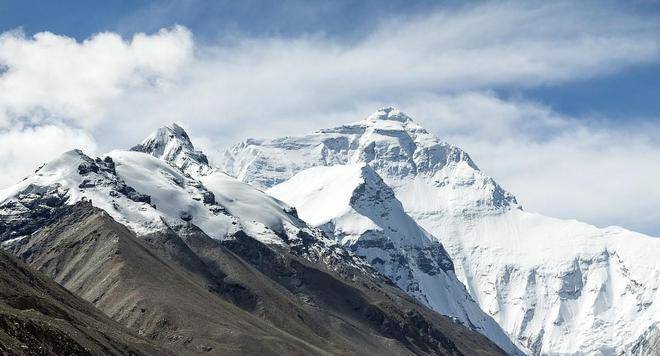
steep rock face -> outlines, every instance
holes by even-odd
[[[90,354],[95,355],[160,355],[167,354],[166,350],[158,347],[139,337],[110,319],[91,304],[74,295],[41,273],[29,267],[4,251],[0,249],[0,353],[4,355]]]
[[[625,352],[626,355],[643,356],[656,356],[660,355],[660,323],[655,323],[644,332],[637,340],[626,347]]]
[[[232,147],[225,155],[223,166],[227,172],[241,180],[265,189],[287,180],[295,174],[310,167],[342,164],[365,163],[372,167],[393,190],[407,213],[420,225],[441,241],[454,262],[456,274],[482,309],[493,317],[516,343],[536,354],[569,353],[613,353],[636,339],[660,318],[660,266],[652,262],[660,251],[660,240],[615,227],[601,229],[575,221],[554,219],[523,211],[514,197],[481,171],[465,152],[436,138],[398,110],[387,107],[357,123],[321,130],[306,136],[265,140],[249,139]]]
[[[444,315],[450,316],[462,324],[487,336],[508,352],[513,353],[519,352],[495,321],[483,312],[455,276],[453,263],[440,243],[418,225],[405,213],[401,204],[395,197],[393,192],[369,165],[362,164],[353,165],[310,168],[299,173],[287,181],[270,189],[268,193],[296,207],[301,218],[313,225],[319,226],[330,236],[365,260],[373,267],[388,277],[403,290],[421,302]]]

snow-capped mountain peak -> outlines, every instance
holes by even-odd
[[[207,156],[202,152],[195,149],[186,131],[180,126],[174,123],[169,126],[165,126],[158,129],[151,134],[138,145],[134,146],[131,150],[146,153],[158,158],[162,159],[185,172],[192,175],[203,174],[211,170]]]
[[[208,190],[213,196],[214,202],[220,205],[226,213],[241,220],[241,228],[249,234],[269,244],[282,244],[281,236],[291,235],[286,238],[295,238],[295,233],[305,226],[291,215],[291,208],[254,187],[244,183],[211,166],[205,154],[196,150],[187,133],[182,127],[176,124],[159,128],[142,141],[139,145],[134,146],[131,151],[146,153],[171,166],[184,174],[184,178],[194,182],[198,186]],[[142,190],[149,192],[153,189],[154,184],[141,185]],[[135,184],[140,185],[139,179]]]
[[[660,239],[617,228],[599,228],[572,220],[555,219],[524,211],[513,196],[478,168],[469,155],[457,147],[442,141],[411,120],[401,118],[398,110],[386,108],[356,123],[321,130],[305,136],[268,139],[250,139],[228,150],[223,163],[226,171],[243,181],[264,188],[275,186],[312,167],[363,163],[369,165],[394,192],[407,214],[442,243],[453,260],[456,274],[483,310],[494,318],[514,342],[536,354],[615,354],[624,351],[630,343],[650,338],[648,329],[660,321],[660,265],[654,262],[660,252]]]
[[[222,168],[229,174],[262,189],[267,189],[286,180],[298,172],[313,166],[364,163],[369,164],[397,193],[397,197],[406,206],[412,207],[420,203],[433,208],[439,214],[491,214],[519,207],[515,197],[500,186],[491,178],[482,173],[466,152],[455,146],[442,141],[414,122],[405,114],[396,109],[387,108],[379,110],[362,121],[329,129],[323,129],[306,136],[271,139],[249,139],[233,147],[225,153]]]

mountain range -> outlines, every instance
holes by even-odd
[[[55,298],[73,319],[52,310],[17,306],[16,296],[0,297],[0,317],[20,313],[25,323],[48,322],[41,330],[56,330],[64,339],[44,339],[42,347],[56,354],[57,340],[66,340],[66,348],[83,347],[90,354],[121,353],[150,354],[371,354],[393,355],[412,354],[478,355],[487,354],[617,354],[656,355],[660,341],[659,267],[660,239],[613,227],[601,229],[578,221],[556,219],[525,211],[516,198],[483,172],[464,150],[440,140],[396,108],[384,108],[358,122],[297,137],[248,139],[229,148],[215,165],[203,152],[196,150],[184,128],[175,124],[160,128],[129,150],[116,150],[96,159],[78,150],[66,152],[17,184],[0,191],[0,247],[17,257],[0,255],[23,272],[7,272],[4,284],[17,285],[20,274],[43,280]],[[24,346],[30,343],[7,323],[0,323],[0,340],[10,340],[16,354],[41,354]],[[43,288],[21,287],[28,301],[43,297]],[[84,322],[96,331],[79,335],[74,326]]]
[[[30,273],[45,275],[88,303],[82,312],[88,318],[106,314],[121,330],[153,348],[137,349],[143,354],[265,354],[325,355],[330,354],[444,354],[459,355],[480,354],[499,355],[505,352],[483,335],[421,304],[360,258],[299,218],[296,210],[254,187],[233,178],[208,164],[206,156],[195,150],[184,130],[175,125],[161,128],[131,150],[116,150],[101,158],[93,158],[75,149],[38,168],[34,174],[13,186],[0,191],[0,245],[29,265]],[[40,354],[40,350],[13,348],[16,354]],[[115,331],[99,329],[100,336],[109,339]],[[70,338],[78,341],[75,330],[62,330]],[[101,349],[86,348],[84,353],[105,354]],[[11,325],[1,325],[0,330],[12,336]],[[50,343],[48,353],[60,353]]]

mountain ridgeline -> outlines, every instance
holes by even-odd
[[[92,158],[79,151],[70,151],[39,168],[32,176],[0,192],[0,245],[24,262],[12,261],[42,278],[66,298],[76,301],[76,314],[92,332],[82,335],[73,320],[55,309],[40,313],[53,319],[41,330],[33,328],[20,332],[0,323],[0,340],[14,354],[169,354],[244,354],[331,355],[335,354],[380,355],[500,355],[506,352],[468,323],[436,312],[401,289],[388,276],[321,229],[307,224],[292,207],[250,185],[240,181],[209,165],[205,155],[195,150],[183,128],[175,125],[160,129],[129,151],[116,150],[101,158]],[[74,340],[59,349],[46,341],[38,350],[25,349],[32,339],[57,328],[58,340]],[[44,304],[40,302],[18,307],[12,296],[0,300],[0,306],[11,313]],[[450,268],[452,262],[436,242],[437,259],[428,263],[436,268]],[[38,325],[44,317],[30,310],[19,315],[29,325]],[[27,300],[44,296],[40,290],[26,290]],[[16,274],[6,267],[2,272],[7,279]],[[94,323],[102,318],[103,326]]]

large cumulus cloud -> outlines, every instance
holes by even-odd
[[[196,42],[191,31],[177,25],[151,34],[136,34],[127,39],[113,33],[99,33],[82,42],[58,34],[40,33],[29,37],[17,30],[0,35],[0,149],[6,150],[0,154],[0,187],[12,183],[63,149],[78,146],[98,152],[132,145],[157,126],[174,121],[183,123],[213,158],[226,146],[245,137],[301,134],[314,129],[357,120],[384,105],[397,105],[444,138],[466,148],[483,168],[502,182],[528,209],[565,217],[575,217],[602,225],[613,223],[660,234],[660,225],[645,211],[660,209],[660,198],[654,194],[660,170],[648,162],[659,158],[655,127],[613,126],[601,117],[567,117],[542,104],[521,98],[503,99],[495,94],[499,88],[522,88],[586,80],[618,72],[635,65],[657,62],[660,56],[660,21],[652,15],[630,13],[613,3],[573,2],[496,2],[446,10],[438,9],[422,16],[405,17],[392,14],[360,39],[336,39],[317,32],[293,37],[255,37],[220,34],[214,42]]]

